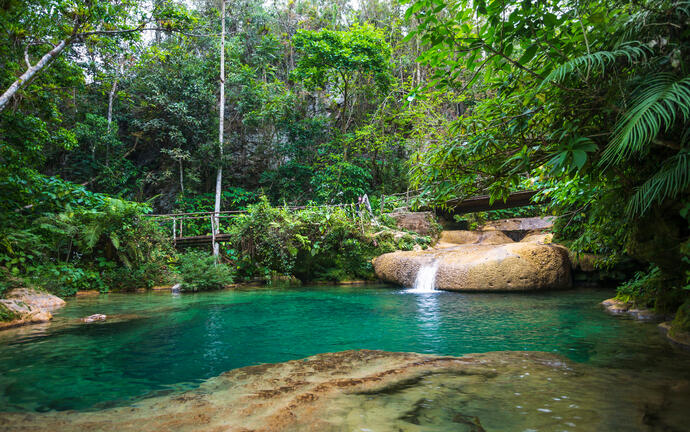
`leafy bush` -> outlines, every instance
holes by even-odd
[[[57,179],[50,180],[37,174],[31,181],[40,185],[42,196],[31,196],[36,201],[27,207],[36,214],[31,217],[16,217],[2,226],[0,234],[0,278],[4,287],[10,278],[27,278],[27,282],[36,284],[61,296],[73,295],[77,290],[86,289],[106,290],[110,287],[121,289],[152,285],[166,276],[166,266],[172,254],[172,247],[168,239],[155,222],[141,216],[150,210],[149,205],[112,198],[105,195],[86,191],[83,187]],[[21,205],[28,196],[20,196],[17,205]]]
[[[221,289],[233,282],[233,270],[228,266],[221,263],[216,264],[215,257],[206,253],[197,251],[194,251],[179,255],[179,271],[182,282],[182,291],[197,291]]]
[[[262,198],[259,204],[249,207],[248,214],[235,218],[231,230],[231,247],[226,251],[237,267],[239,275],[246,278],[260,276],[268,279],[273,273],[295,276],[302,281],[335,281],[351,279],[373,279],[372,257],[398,249],[411,249],[418,244],[426,247],[430,242],[430,238],[410,235],[396,237],[390,229],[362,219],[353,207],[309,207],[295,212],[270,206],[266,198]]]
[[[107,288],[100,276],[98,272],[89,269],[77,267],[71,264],[63,263],[57,264],[50,264],[37,267],[30,279],[38,286],[60,297],[65,297],[75,295],[77,291],[84,290],[90,290],[107,291]]]

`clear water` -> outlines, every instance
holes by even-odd
[[[441,292],[418,294],[383,286],[351,287],[312,287],[296,289],[266,289],[175,295],[169,293],[117,294],[70,300],[49,325],[25,327],[0,333],[0,411],[89,410],[130,403],[136,399],[194,387],[203,380],[234,368],[268,362],[281,362],[320,353],[363,348],[454,355],[501,350],[537,350],[562,354],[573,360],[606,367],[651,370],[668,369],[670,373],[688,374],[688,355],[675,351],[658,332],[656,325],[609,316],[597,304],[614,293],[604,290],[583,290],[534,294],[465,294]],[[88,324],[79,323],[79,318],[96,313],[108,314],[108,322]]]

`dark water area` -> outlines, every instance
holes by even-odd
[[[173,295],[169,293],[115,294],[73,299],[47,324],[0,332],[0,411],[94,410],[131,403],[139,399],[192,388],[204,380],[237,367],[294,360],[319,353],[358,349],[371,349],[451,355],[505,350],[550,352],[562,355],[573,361],[612,370],[690,378],[690,356],[671,346],[653,324],[607,315],[597,303],[613,295],[611,290],[583,289],[562,292],[495,294],[438,292],[418,294],[386,286],[312,287],[281,289],[264,289]],[[108,322],[87,324],[79,322],[79,318],[97,313],[108,315]]]

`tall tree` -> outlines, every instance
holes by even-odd
[[[216,181],[215,201],[214,210],[215,214],[214,218],[215,222],[213,228],[214,232],[214,236],[218,234],[219,226],[219,214],[221,206],[222,178],[223,153],[224,137],[225,91],[225,71],[224,67],[225,57],[225,33],[226,29],[225,18],[225,0],[221,0],[221,30],[220,53],[220,84],[219,107],[219,154],[218,167]],[[213,255],[219,256],[219,244],[214,241],[213,248]]]
[[[25,88],[65,50],[75,44],[83,43],[93,38],[105,37],[112,38],[130,38],[135,37],[145,30],[157,30],[168,31],[181,29],[181,23],[186,21],[186,15],[182,8],[168,2],[156,6],[150,13],[145,11],[142,2],[134,1],[113,2],[105,1],[80,2],[69,0],[61,0],[55,1],[42,0],[33,2],[13,2],[9,8],[0,14],[0,26],[12,44],[13,51],[25,64],[25,68],[20,68],[18,63],[12,63],[12,67],[18,74],[0,96],[0,113],[20,91]]]

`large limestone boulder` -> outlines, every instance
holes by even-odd
[[[51,311],[63,306],[67,303],[62,299],[49,293],[27,288],[19,288],[11,290],[6,296],[6,299],[13,300],[18,300],[36,308],[46,309],[46,310]]]
[[[549,216],[545,217],[514,218],[491,221],[488,221],[478,228],[478,230],[520,231],[528,232],[531,231],[539,231],[552,228],[555,217]]]
[[[8,293],[5,299],[0,299],[0,315],[3,319],[0,323],[0,329],[8,328],[28,324],[47,322],[52,319],[51,311],[56,309],[65,305],[65,301],[51,294],[26,288],[20,288],[12,290]]]
[[[436,289],[456,291],[521,291],[568,288],[572,286],[570,265],[567,249],[557,245],[526,242],[524,243],[509,243],[497,245],[475,244],[466,244],[440,250],[399,252],[388,253],[376,258],[373,262],[376,275],[383,280],[409,287],[413,286],[419,268],[435,261],[439,264],[435,281]]]
[[[412,231],[424,236],[434,234],[434,215],[430,212],[394,212],[387,215],[396,220],[396,224],[398,228]]]
[[[438,241],[441,243],[457,245],[462,244],[484,244],[493,245],[509,243],[513,243],[513,240],[501,231],[476,231],[454,230],[447,231],[443,231]]]

